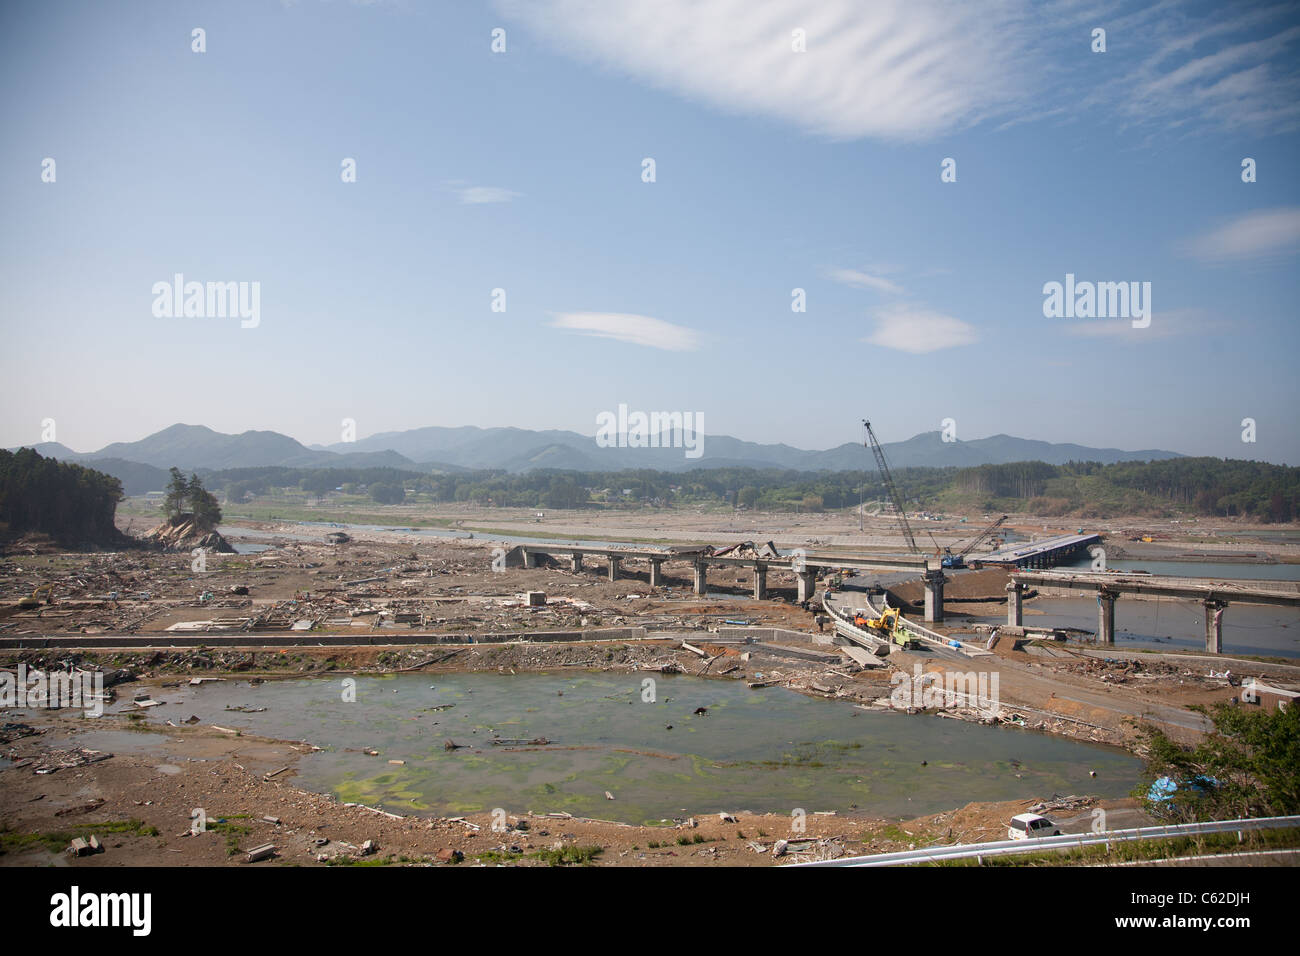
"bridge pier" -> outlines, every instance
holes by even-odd
[[[810,600],[815,596],[816,590],[816,572],[812,570],[796,571],[797,587],[797,598],[799,602]]]
[[[702,561],[697,560],[694,564],[694,593],[701,596],[706,594],[707,590],[707,565]]]
[[[662,560],[650,559],[650,568],[649,583],[651,588],[661,587],[663,583]]]
[[[618,581],[622,558],[611,554],[608,557],[608,578],[610,582]]]
[[[575,573],[580,572],[583,567],[583,555],[579,552],[574,552],[571,556],[571,571]]]
[[[941,623],[944,619],[943,594],[943,584],[946,579],[941,571],[927,571],[924,578],[925,599],[924,614],[924,620],[928,623]]]
[[[1097,593],[1099,610],[1098,637],[1098,643],[1106,645],[1114,645],[1115,624],[1114,607],[1118,593],[1104,589],[1099,589]]]
[[[1023,585],[1013,581],[1006,585],[1008,597],[1008,613],[1007,622],[1009,626],[1023,626]]]
[[[1202,602],[1205,610],[1205,621],[1206,651],[1217,654],[1222,653],[1222,620],[1223,612],[1227,606],[1227,602],[1211,599]]]
[[[758,562],[755,566],[755,573],[753,589],[753,596],[755,600],[766,600],[767,566]]]

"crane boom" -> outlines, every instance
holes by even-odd
[[[863,423],[867,438],[864,444],[868,444],[872,451],[884,483],[897,512],[904,537],[910,550],[915,553],[922,553],[917,545],[907,520],[903,503],[888,467],[883,451],[868,421],[864,419]]]
[[[1008,516],[1003,515],[980,532],[960,553],[961,557],[967,555],[993,534],[993,532],[1007,520]]]

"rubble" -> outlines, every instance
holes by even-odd
[[[64,749],[51,749],[36,755],[26,766],[30,766],[35,774],[50,774],[62,769],[71,769],[111,758],[113,754],[79,747]]]
[[[141,541],[167,551],[179,551],[187,553],[197,548],[201,548],[219,553],[235,554],[235,550],[220,533],[202,525],[191,514],[183,514],[165,521],[142,535]]]

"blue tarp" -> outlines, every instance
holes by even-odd
[[[1180,788],[1178,782],[1166,776],[1157,779],[1153,784],[1147,795],[1148,802],[1164,802],[1170,800]],[[1183,784],[1189,789],[1195,791],[1198,795],[1203,794],[1212,788],[1218,786],[1218,780],[1202,775],[1198,775]]]

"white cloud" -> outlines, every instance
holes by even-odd
[[[455,190],[462,204],[484,204],[508,202],[522,194],[500,187],[470,186],[458,188]]]
[[[1024,41],[1034,15],[1017,0],[991,5],[909,0],[637,0],[498,0],[498,6],[564,53],[624,73],[668,91],[731,112],[772,117],[836,139],[922,140],[968,126],[987,116],[1005,112],[1034,85],[1025,81],[1033,56]],[[792,30],[806,31],[806,53],[792,52]]]
[[[962,320],[936,312],[903,305],[876,310],[876,331],[862,341],[882,347],[917,354],[924,354],[942,349],[974,343],[978,338],[975,328]]]
[[[1300,245],[1300,207],[1287,207],[1249,213],[1190,241],[1185,248],[1192,256],[1207,260],[1220,260],[1258,258],[1293,251]]]
[[[575,331],[588,335],[671,351],[692,351],[699,348],[700,334],[694,330],[651,317],[633,314],[576,312],[555,314],[552,325],[557,328]]]
[[[1247,128],[1275,134],[1300,129],[1300,76],[1296,68],[1300,32],[1285,4],[1251,8],[1215,7],[1199,10],[1188,5],[1156,4],[1109,23],[1112,46],[1138,36],[1146,38],[1143,46],[1155,48],[1089,98],[1095,103],[1115,99],[1130,118],[1138,122],[1159,121],[1174,125],[1235,129]]]
[[[848,285],[859,288],[868,288],[892,294],[901,294],[904,290],[895,283],[881,277],[873,276],[858,270],[846,269],[838,269],[829,271],[829,276],[836,281]]]

